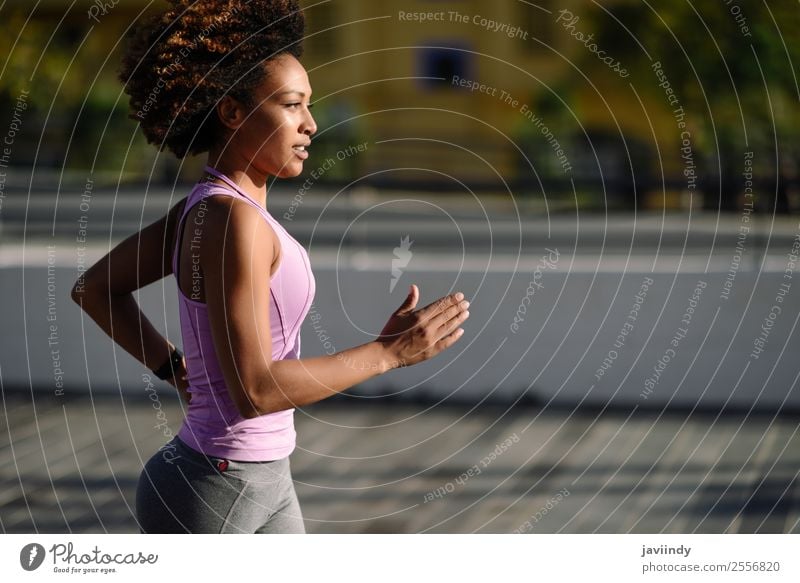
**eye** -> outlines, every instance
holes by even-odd
[[[285,104],[286,107],[293,107],[302,105],[301,103],[297,102],[298,103],[293,103]]]

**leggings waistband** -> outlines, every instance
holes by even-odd
[[[268,465],[280,465],[280,462],[288,461],[288,457],[276,460],[260,461],[249,461],[233,460],[203,453],[196,450],[187,444],[176,435],[175,435],[171,441],[164,446],[165,448],[174,447],[180,454],[185,456],[190,460],[205,464],[212,463],[215,465],[222,461],[239,464],[245,467],[258,467]]]

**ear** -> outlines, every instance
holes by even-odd
[[[225,95],[217,104],[215,109],[218,117],[222,125],[232,130],[238,129],[246,118],[246,113],[241,103],[233,97],[229,95]]]

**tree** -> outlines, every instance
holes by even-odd
[[[757,193],[762,210],[787,212],[786,188],[789,180],[795,180],[800,130],[800,95],[797,67],[800,63],[800,11],[795,0],[693,2],[689,0],[618,2],[606,7],[596,5],[583,16],[588,27],[592,28],[597,43],[611,54],[619,55],[631,74],[629,79],[638,92],[663,101],[667,97],[653,69],[653,62],[660,62],[664,74],[686,114],[686,121],[691,130],[691,142],[705,194],[704,206],[709,209],[735,209],[742,189],[745,151],[754,151],[753,169],[759,179]],[[596,56],[588,52],[580,57],[585,70],[598,69]]]

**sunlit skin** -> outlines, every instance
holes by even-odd
[[[250,196],[266,208],[267,184],[268,177],[289,178],[301,175],[304,160],[308,158],[308,153],[297,148],[310,146],[312,135],[316,133],[317,127],[310,110],[309,103],[312,91],[306,70],[293,55],[285,54],[264,63],[267,73],[266,78],[253,94],[253,110],[231,96],[225,96],[217,106],[217,113],[225,131],[208,155],[208,164],[233,180]]]

